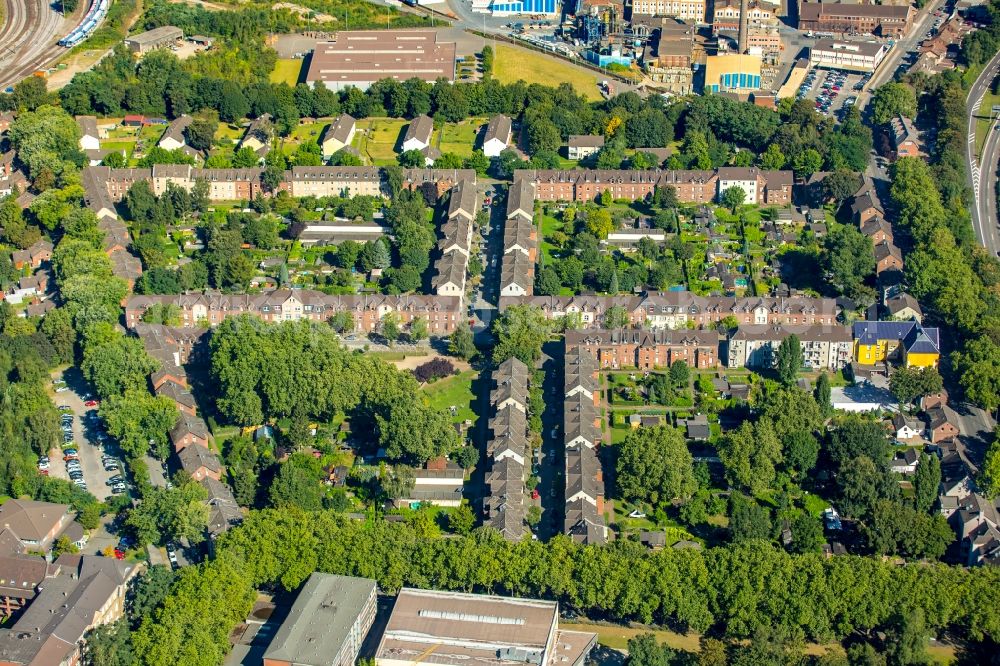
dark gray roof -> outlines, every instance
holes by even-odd
[[[464,212],[469,219],[475,218],[476,212],[477,193],[476,187],[472,182],[465,180],[461,180],[455,186],[451,188],[449,201],[448,214],[449,219]]]
[[[505,143],[509,142],[512,129],[512,123],[510,118],[501,114],[492,118],[488,124],[484,136],[484,144],[493,139],[497,139]]]
[[[433,131],[433,121],[428,115],[422,115],[413,119],[409,124],[403,140],[405,142],[412,139],[416,139],[426,144],[429,144]]]
[[[182,413],[177,423],[170,433],[171,438],[175,443],[189,433],[193,434],[202,439],[208,439],[209,434],[206,423],[200,417],[187,415]]]
[[[353,117],[346,113],[340,115],[337,119],[328,126],[321,137],[321,144],[332,139],[339,141],[340,143],[347,144],[351,131],[355,128],[356,121]]]
[[[191,116],[185,114],[180,116],[172,121],[159,139],[159,144],[168,139],[172,139],[182,144],[186,143],[184,132],[187,127],[192,123],[193,119]]]
[[[219,472],[222,468],[221,463],[216,455],[203,446],[196,444],[192,444],[184,448],[178,453],[178,457],[184,470],[192,474],[203,467],[214,472]]]
[[[516,179],[509,189],[507,208],[507,217],[509,218],[520,209],[529,215],[533,215],[535,194],[535,190],[533,182],[522,174],[521,178]]]

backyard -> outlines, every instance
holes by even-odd
[[[425,385],[421,389],[427,397],[431,408],[449,410],[455,408],[452,418],[453,422],[460,423],[466,420],[475,421],[476,415],[471,406],[476,398],[472,385],[477,373],[473,370],[467,370],[456,375],[439,379]]]
[[[454,153],[464,158],[471,157],[476,145],[477,139],[481,126],[489,120],[482,118],[471,118],[457,123],[445,123],[438,135],[439,141],[438,146],[442,153]]]
[[[383,166],[397,163],[395,149],[409,121],[404,119],[388,118],[369,118],[358,121],[356,135],[353,145],[370,164]]]

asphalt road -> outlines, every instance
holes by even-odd
[[[919,11],[909,32],[902,38],[897,41],[861,94],[858,101],[859,108],[863,109],[870,100],[870,93],[883,84],[892,80],[906,53],[916,53],[928,30],[933,24],[935,11],[945,5],[946,0],[934,0]]]
[[[986,66],[970,90],[967,100],[968,147],[967,156],[969,181],[974,195],[974,203],[972,211],[972,222],[978,241],[992,253],[1000,252],[1000,234],[997,229],[998,222],[996,204],[997,161],[1000,154],[1000,140],[995,123],[987,136],[980,161],[976,159],[975,128],[977,118],[990,115],[992,110],[981,108],[983,97],[1000,70],[1000,52]]]
[[[480,250],[484,255],[483,263],[484,267],[479,289],[473,292],[470,302],[472,309],[471,317],[476,321],[472,327],[477,343],[484,344],[491,340],[490,326],[497,313],[500,275],[503,255],[503,235],[506,207],[506,197],[498,195],[507,189],[488,181],[481,186],[479,201],[484,202],[485,195],[491,197],[489,230],[484,237],[479,228],[474,232],[480,235]]]
[[[504,26],[512,22],[523,22],[523,18],[505,17],[496,17],[486,14],[472,12],[470,0],[447,0],[447,2],[429,5],[427,7],[441,11],[448,9],[458,18],[453,22],[458,27],[469,29],[474,29],[489,33],[498,33],[507,34],[510,30]]]
[[[6,23],[0,31],[0,90],[6,89],[39,69],[43,68],[66,50],[55,43],[75,26],[73,18],[65,20],[46,0],[4,0]],[[86,8],[76,11],[75,16],[82,16]]]

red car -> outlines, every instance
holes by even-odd
[[[86,407],[94,407],[99,405],[99,401],[95,400],[89,400],[84,403]]]
[[[125,556],[125,552],[117,548],[114,551],[114,557],[118,560],[124,560]]]
[[[540,494],[538,490],[536,489],[532,491],[532,498],[533,500],[537,500],[540,498]]]

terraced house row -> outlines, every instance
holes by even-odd
[[[248,314],[269,322],[308,320],[326,321],[339,312],[351,313],[353,320],[349,330],[359,333],[371,333],[380,331],[381,322],[388,313],[396,313],[401,326],[405,328],[418,318],[426,320],[430,335],[441,336],[450,334],[461,320],[461,302],[458,296],[394,295],[331,295],[312,290],[279,289],[257,294],[226,294],[211,292],[174,295],[132,295],[125,304],[126,325],[131,329],[137,326],[148,308],[157,303],[177,305],[181,312],[181,323],[183,327],[208,325],[213,327],[229,317]]]
[[[765,205],[786,205],[791,203],[794,179],[792,171],[769,171],[751,167],[723,167],[713,170],[520,170],[514,172],[514,180],[525,179],[535,186],[537,199],[544,201],[593,201],[605,192],[610,192],[613,198],[635,200],[649,197],[657,187],[674,187],[679,201],[686,203],[711,203],[718,200],[722,193],[732,187],[740,187],[746,194],[746,203]]]
[[[190,360],[192,352],[206,331],[201,328],[175,328],[157,324],[138,323],[133,330],[142,342],[146,352],[160,363],[160,368],[149,376],[150,389],[154,395],[169,398],[178,409],[179,417],[168,435],[180,468],[203,486],[208,494],[206,502],[209,509],[208,534],[212,540],[242,521],[243,515],[229,487],[224,481],[225,470],[218,456],[212,449],[213,440],[205,422],[197,413],[197,404],[191,391],[184,365]]]
[[[537,231],[533,223],[535,195],[535,186],[526,177],[516,178],[508,193],[503,242],[503,252],[500,282],[500,297],[509,297],[532,296],[537,250]]]
[[[260,196],[269,196],[283,191],[294,197],[313,196],[317,197],[371,195],[384,197],[388,192],[387,171],[378,167],[322,166],[313,167],[297,166],[285,171],[281,181],[275,187],[268,187],[264,180],[264,170],[259,168],[204,169],[186,165],[157,164],[150,168],[129,168],[89,167],[83,171],[88,196],[98,197],[106,195],[111,203],[121,201],[131,186],[140,181],[148,182],[157,196],[164,193],[169,185],[191,191],[199,180],[208,185],[207,196],[211,201],[229,201],[250,200]],[[402,186],[411,189],[420,189],[433,200],[462,180],[476,182],[475,170],[441,169],[402,169]]]
[[[486,476],[487,493],[483,500],[484,522],[498,530],[505,539],[513,542],[520,541],[527,533],[526,520],[528,499],[524,482],[530,449],[528,438],[528,395],[529,371],[526,364],[515,358],[510,358],[499,365],[493,373],[494,386],[490,395],[490,408],[493,414],[489,426],[492,436],[487,445],[488,469]]]
[[[656,329],[678,329],[690,327],[711,327],[728,317],[733,317],[738,325],[749,324],[834,325],[840,311],[834,299],[801,296],[783,297],[754,297],[700,296],[687,291],[648,291],[635,295],[604,296],[596,295],[510,297],[501,297],[499,303],[501,311],[514,304],[530,304],[539,307],[549,320],[570,317],[583,329],[600,328],[605,326],[605,317],[611,307],[622,308],[626,311],[629,326]]]
[[[448,198],[448,205],[446,217],[440,229],[440,239],[437,246],[440,256],[435,263],[436,273],[431,282],[433,292],[437,295],[458,297],[460,301],[464,298],[468,264],[472,248],[473,226],[477,208],[477,191],[474,183],[463,180],[451,188]]]
[[[586,544],[607,542],[608,530],[604,515],[605,492],[602,467],[597,452],[600,436],[596,404],[599,397],[596,378],[596,365],[593,356],[581,346],[572,344],[567,337],[565,350],[564,373],[564,416],[565,502],[564,532],[575,541]]]

